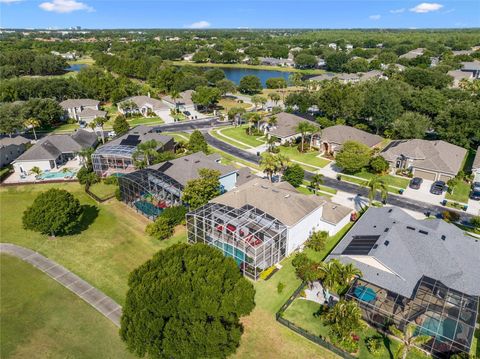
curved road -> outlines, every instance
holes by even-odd
[[[446,210],[445,207],[431,204],[392,194],[389,194],[387,202],[391,205],[410,210],[423,213],[430,212],[431,215],[437,215]],[[260,157],[235,147],[215,138],[205,131],[204,136],[207,142],[212,146],[218,149],[241,159],[257,164],[259,163]],[[355,184],[323,176],[324,185],[341,191],[366,197],[368,196],[368,189]],[[474,216],[461,211],[455,211],[459,213],[463,222],[468,222]],[[310,180],[315,173],[305,171],[305,179]],[[455,209],[449,208],[450,211]]]
[[[13,244],[7,243],[0,243],[0,254],[7,254],[18,258],[32,265],[40,270],[88,303],[117,326],[120,327],[120,320],[122,313],[122,307],[109,297],[73,273],[57,263],[30,249]]]

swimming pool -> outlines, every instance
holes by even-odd
[[[66,172],[47,172],[43,173],[38,176],[37,175],[37,179],[64,179],[68,177],[69,178],[73,178],[76,176],[76,172],[68,171]]]
[[[455,332],[456,324],[455,320],[448,318],[443,318],[441,317],[437,318],[428,316],[424,321],[420,327],[419,326],[416,334],[433,336],[437,337],[437,340],[453,340],[455,336]]]

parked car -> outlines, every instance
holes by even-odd
[[[81,128],[85,128],[87,125],[88,124],[84,121],[79,121],[79,127]]]
[[[112,131],[108,132],[108,137],[112,139],[112,137],[113,139],[116,135],[115,131]]]
[[[188,111],[183,111],[183,113],[185,116],[189,116],[192,114]]]
[[[437,181],[433,183],[430,190],[430,193],[437,195],[441,195],[445,189],[445,182],[443,181]]]
[[[413,189],[420,189],[422,182],[423,184],[423,179],[419,177],[414,177],[410,182],[409,187]]]
[[[474,187],[471,192],[470,195],[470,199],[475,200],[480,200],[480,187],[476,187],[476,188]]]

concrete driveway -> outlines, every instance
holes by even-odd
[[[417,190],[407,187],[403,195],[405,197],[424,202],[430,203],[436,205],[440,205],[445,198],[446,191],[440,195],[435,195],[430,193],[430,189],[434,181],[427,180],[423,180],[421,187]]]

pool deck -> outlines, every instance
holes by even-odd
[[[33,174],[28,174],[27,176],[21,177],[21,174],[18,172],[14,172],[5,179],[2,184],[8,185],[19,184],[47,183],[76,181],[76,174],[81,167],[81,165],[78,159],[74,159],[67,162],[63,165],[55,169],[48,172],[44,172],[43,174],[50,173],[61,173],[65,169],[69,169],[71,173],[76,173],[72,178],[59,177],[40,179],[36,179],[37,175]]]

